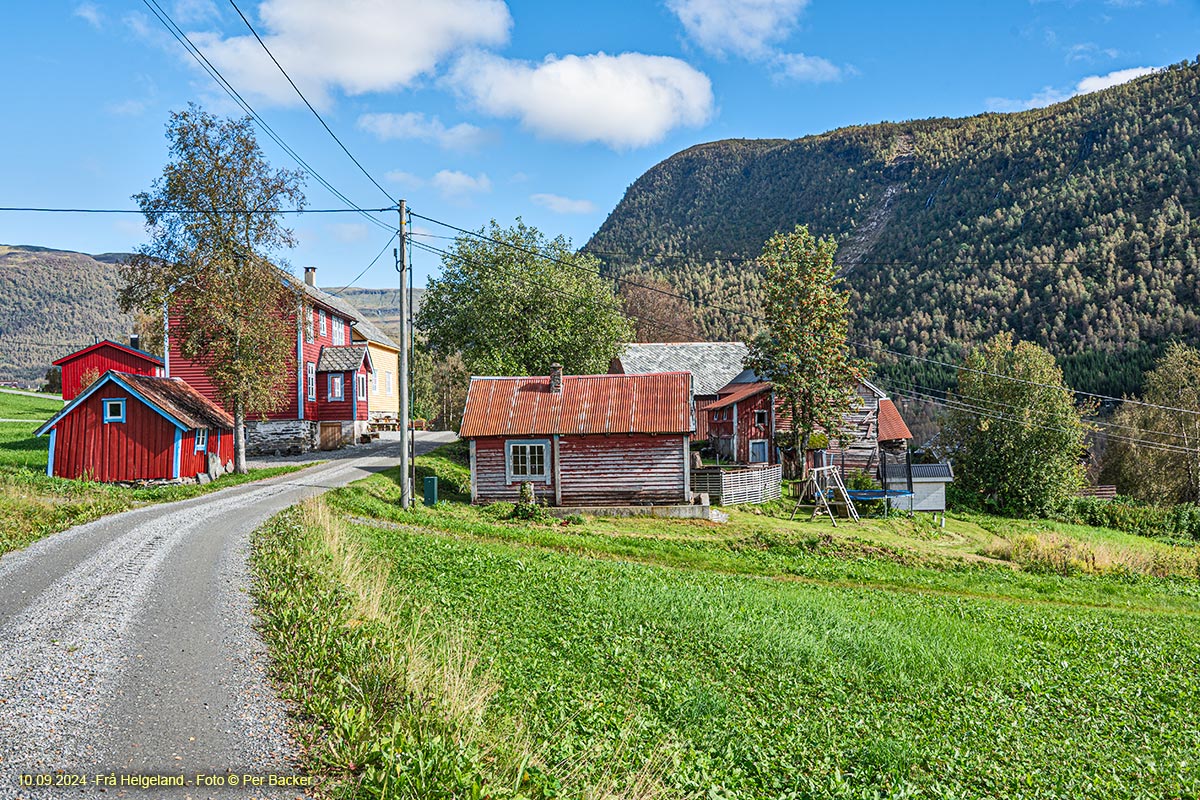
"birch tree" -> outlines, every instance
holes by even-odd
[[[279,252],[296,244],[293,232],[282,225],[277,211],[304,206],[301,172],[271,169],[256,141],[251,118],[220,119],[191,104],[186,110],[173,113],[166,127],[170,159],[149,190],[135,195],[150,237],[120,268],[124,284],[119,295],[123,309],[161,315],[169,303],[174,321],[170,333],[185,358],[200,363],[235,420],[235,471],[245,473],[245,421],[248,414],[264,414],[281,405],[294,381],[289,371],[296,339],[294,312],[300,301],[282,269],[273,262]]]

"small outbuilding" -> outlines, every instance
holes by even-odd
[[[694,428],[691,375],[687,372],[566,376],[558,368],[548,377],[472,377],[459,435],[470,445],[472,502],[516,501],[523,483],[531,483],[539,501],[558,506],[632,506],[685,504],[690,502],[689,441]]]
[[[134,341],[128,346],[106,339],[56,360],[53,364],[61,368],[62,397],[65,402],[72,400],[98,377],[111,370],[132,374],[155,376],[163,375],[164,363],[162,358],[139,349]]]
[[[211,477],[227,470],[233,459],[233,418],[182,380],[109,371],[87,387],[36,432],[38,436],[50,434],[47,475],[73,479],[84,478],[104,482],[179,480],[205,474]]]
[[[913,494],[890,497],[889,502],[892,509],[908,512],[919,511],[941,513],[946,512],[946,485],[954,480],[951,465],[947,463],[917,464],[885,463],[882,472],[884,488],[888,490],[910,490]]]

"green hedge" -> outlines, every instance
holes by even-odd
[[[1200,506],[1191,504],[1162,507],[1142,504],[1126,498],[1107,500],[1093,498],[1075,497],[1065,502],[1050,515],[1052,519],[1063,522],[1110,528],[1144,536],[1162,538],[1200,540]]]

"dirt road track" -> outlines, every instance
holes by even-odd
[[[0,798],[224,798],[297,797],[295,788],[210,787],[150,788],[98,786],[96,775],[182,775],[193,785],[197,774],[292,775],[295,754],[287,733],[285,711],[266,678],[265,650],[253,627],[246,560],[249,534],[272,515],[300,500],[395,465],[399,453],[394,444],[347,452],[327,464],[271,480],[233,488],[191,500],[134,510],[56,534],[0,559]],[[87,787],[21,787],[21,774],[46,775],[60,771],[87,778]],[[449,434],[419,434],[419,453],[450,439]]]

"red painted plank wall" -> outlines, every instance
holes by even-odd
[[[62,396],[65,402],[74,399],[86,386],[82,386],[82,376],[87,372],[94,371],[97,377],[110,370],[114,370],[134,374],[152,376],[158,374],[159,366],[112,346],[103,346],[94,351],[62,365]]]
[[[685,455],[689,438],[687,434],[669,435],[634,434],[605,436],[562,436],[559,443],[561,500],[563,506],[592,505],[676,504],[686,502],[685,471]]]
[[[503,437],[484,437],[473,440],[475,449],[475,472],[476,502],[484,503],[501,501],[514,502],[519,498],[519,482],[506,483],[505,443],[507,439]],[[534,491],[539,500],[551,504],[555,502],[553,480],[549,483],[534,482]],[[553,437],[528,436],[530,437],[514,437],[522,440],[545,439],[550,441],[547,468],[553,476]]]
[[[82,402],[57,424],[55,436],[54,475],[67,478],[80,478],[86,474],[97,481],[117,481],[167,479],[172,477],[175,426],[120,387],[109,384]],[[126,422],[104,423],[102,405],[104,399],[126,399]]]

